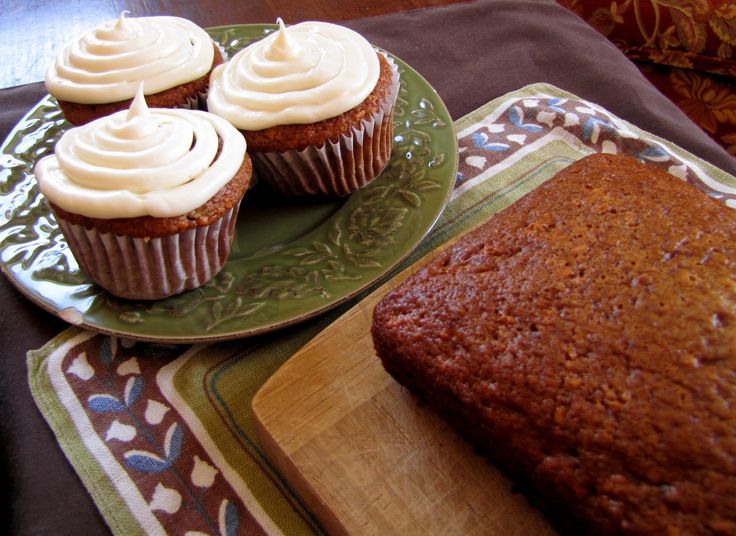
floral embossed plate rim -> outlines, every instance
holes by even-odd
[[[36,186],[32,168],[36,160],[51,151],[60,134],[68,127],[53,99],[45,97],[18,123],[0,148],[0,214],[0,267],[13,284],[30,300],[67,321],[89,329],[131,339],[176,343],[204,342],[245,337],[278,329],[318,315],[340,304],[374,284],[411,253],[435,223],[447,203],[457,172],[457,144],[452,121],[439,95],[415,70],[389,53],[398,66],[402,82],[394,119],[394,145],[392,159],[383,174],[367,187],[343,200],[312,203],[277,199],[257,188],[246,195],[238,220],[233,251],[223,271],[204,287],[158,302],[137,302],[117,299],[95,285],[80,272]],[[233,25],[208,29],[228,55],[275,30],[275,25]]]

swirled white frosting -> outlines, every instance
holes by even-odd
[[[46,71],[45,82],[47,90],[58,99],[79,103],[92,104],[115,102],[132,98],[140,82],[145,82],[145,93],[152,94],[195,80],[207,74],[213,63],[214,53],[212,40],[203,29],[183,18],[163,16],[126,19],[123,12],[118,20],[107,22],[86,33],[63,49]]]
[[[148,109],[140,89],[129,110],[119,112],[67,131],[55,145],[55,154],[41,159],[34,169],[41,191],[48,200],[70,212],[96,218],[122,218],[143,216],[166,217],[182,215],[204,204],[235,175],[244,159],[246,144],[242,134],[225,120],[207,112],[176,109]]]
[[[278,125],[312,123],[340,115],[361,103],[371,92],[377,83],[380,67],[376,52],[364,38],[352,30],[338,25],[320,22],[305,22],[286,28],[279,19],[280,30],[240,51],[225,64],[218,66],[211,75],[207,109],[225,118],[241,130],[259,130]]]

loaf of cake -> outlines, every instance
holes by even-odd
[[[672,175],[628,157],[596,154],[573,163],[544,184],[463,237],[380,301],[374,312],[372,330],[376,351],[388,373],[443,416],[515,481],[563,532],[598,534],[736,534],[736,212]]]

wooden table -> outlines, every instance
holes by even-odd
[[[117,0],[106,2],[95,0],[73,0],[62,2],[47,0],[28,2],[24,0],[11,0],[5,3],[0,24],[2,39],[2,64],[0,68],[0,89],[43,80],[45,68],[52,60],[56,52],[74,37],[104,21],[115,18],[124,10],[129,11],[131,16],[174,15],[189,19],[203,27],[241,23],[274,23],[279,16],[288,24],[309,20],[338,21],[462,2],[466,0],[246,0],[225,2],[216,0],[183,1],[149,0]]]

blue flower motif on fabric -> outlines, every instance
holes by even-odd
[[[124,457],[127,465],[139,471],[149,473],[157,473],[169,469],[174,463],[180,454],[183,442],[183,430],[179,424],[175,423],[168,429],[164,444],[164,458],[148,451],[138,450],[132,450],[125,453]]]
[[[565,115],[566,111],[558,105],[566,103],[566,99],[556,98],[551,98],[547,100],[547,107],[551,110]]]
[[[139,377],[131,377],[127,383],[124,392],[124,397],[122,401],[118,398],[112,395],[104,393],[92,395],[88,400],[88,406],[91,411],[97,413],[114,413],[122,411],[132,406],[138,400],[143,388],[143,380]]]
[[[508,109],[507,113],[507,117],[510,123],[515,126],[524,130],[531,132],[537,132],[542,130],[544,128],[542,126],[530,123],[524,123],[524,114],[522,109],[518,106],[513,106]]]
[[[670,155],[666,151],[659,147],[655,146],[651,146],[639,152],[637,156],[641,160],[648,160],[656,162],[664,162],[670,160]]]
[[[172,465],[169,461],[151,453],[142,453],[131,451],[125,454],[125,458],[127,465],[139,471],[149,473],[158,473],[166,470]]]
[[[88,400],[88,406],[91,411],[97,413],[114,413],[122,411],[126,408],[125,404],[115,397],[107,394],[92,395]]]
[[[154,359],[165,359],[173,354],[172,347],[151,345],[141,346],[132,351],[132,346],[106,336],[97,337],[96,357],[104,373],[95,376],[100,392],[93,392],[87,399],[87,407],[90,415],[97,414],[101,425],[106,422],[108,427],[106,434],[100,436],[105,442],[114,446],[110,451],[129,471],[134,482],[139,478],[155,475],[159,482],[148,504],[152,511],[160,511],[174,515],[182,505],[205,523],[210,534],[237,534],[239,529],[239,512],[235,504],[231,504],[221,511],[225,514],[220,525],[209,510],[205,498],[206,490],[214,481],[215,469],[208,464],[205,476],[194,482],[194,475],[187,479],[178,465],[186,462],[185,446],[185,426],[175,421],[169,424],[162,442],[161,437],[164,415],[169,408],[154,399],[145,396],[151,382],[145,382],[135,353]],[[123,388],[119,387],[120,378],[126,378]],[[147,404],[141,405],[142,399],[147,399]]]
[[[510,146],[504,143],[490,142],[487,134],[483,132],[476,132],[472,134],[471,139],[474,146],[480,149],[497,152],[501,152],[509,150]]]
[[[612,135],[616,135],[619,133],[616,129],[610,122],[594,117],[589,117],[584,122],[582,126],[583,136],[585,140],[596,144],[601,131]]]
[[[239,516],[237,507],[232,503],[224,499],[220,506],[219,519],[219,531],[222,536],[235,536],[238,534],[239,524]]]
[[[139,377],[132,377],[126,385],[125,394],[125,400],[126,406],[130,406],[137,401],[142,391],[143,387],[143,380]]]

